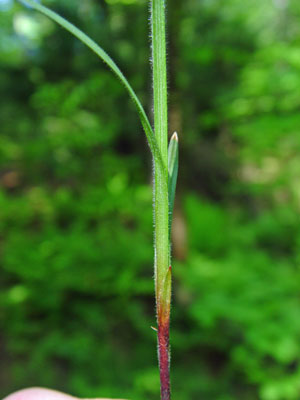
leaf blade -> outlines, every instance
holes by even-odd
[[[168,150],[168,181],[169,203],[169,235],[171,232],[172,220],[176,189],[177,184],[178,168],[178,135],[175,131],[170,140]]]
[[[148,118],[142,105],[136,94],[130,84],[114,61],[100,46],[81,30],[52,10],[32,0],[18,0],[19,2],[29,6],[34,9],[40,12],[55,22],[68,31],[94,52],[112,71],[120,80],[132,99],[136,107],[142,125],[146,135],[151,152],[155,160],[157,160],[167,175],[166,167],[162,159],[161,153],[158,146],[157,141]]]

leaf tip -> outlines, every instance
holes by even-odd
[[[178,142],[178,135],[176,131],[175,131],[172,136],[171,139],[171,141],[174,140],[177,142]]]

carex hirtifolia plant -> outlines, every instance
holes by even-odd
[[[168,119],[167,86],[166,39],[166,27],[165,0],[150,0],[152,64],[153,74],[153,94],[154,130],[151,125],[142,104],[130,84],[112,58],[94,41],[74,25],[53,11],[34,0],[18,0],[24,4],[42,13],[68,31],[89,48],[108,66],[124,86],[135,105],[152,154],[154,170],[153,189],[154,199],[153,203],[154,225],[154,260],[157,327],[153,329],[157,332],[158,348],[158,355],[161,390],[161,400],[170,400],[170,357],[169,334],[172,277],[171,258],[171,226],[178,169],[178,139],[176,131],[168,142]]]

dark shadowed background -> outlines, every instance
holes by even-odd
[[[124,89],[107,68],[84,46],[46,18],[9,0],[0,0],[0,332],[0,397],[25,386],[42,385],[85,397],[100,396],[122,397],[134,400],[156,400],[159,395],[155,332],[149,327],[155,324],[153,276],[151,158],[136,112]],[[300,6],[299,0],[168,0],[168,41],[170,132],[178,130],[180,142],[180,171],[173,232],[174,278],[172,322],[172,375],[174,400],[297,400],[300,396]],[[83,29],[113,56],[137,92],[150,115],[152,111],[148,10],[147,0],[42,0],[48,5]]]

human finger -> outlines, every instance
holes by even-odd
[[[30,388],[22,390],[21,390],[12,394],[2,400],[79,400],[79,399],[69,395],[59,392],[52,390],[40,388]],[[96,399],[93,400],[114,400],[112,399],[104,398],[100,398]],[[121,399],[114,399],[115,400],[123,400]]]

